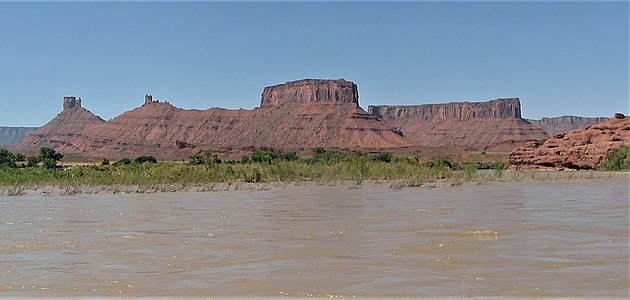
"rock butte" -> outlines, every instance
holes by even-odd
[[[53,147],[67,156],[114,159],[144,155],[153,155],[159,158],[183,158],[202,150],[210,150],[221,155],[235,157],[256,149],[268,149],[309,153],[312,148],[319,147],[349,150],[407,152],[430,148],[437,151],[490,150],[508,151],[529,141],[549,138],[540,128],[521,118],[520,102],[518,98],[502,99],[476,103],[466,102],[409,106],[369,106],[369,113],[360,108],[357,84],[343,79],[333,80],[305,79],[267,87],[263,90],[259,107],[252,110],[231,110],[220,108],[201,110],[186,110],[175,107],[169,103],[156,100],[150,95],[146,95],[142,106],[126,112],[107,122],[83,108],[80,97],[63,97],[63,111],[52,120],[9,149],[24,153],[33,153],[42,147]]]
[[[605,156],[612,150],[625,145],[630,145],[630,118],[619,114],[614,117],[595,125],[590,126],[584,129],[558,134],[544,142],[530,142],[510,153],[510,168],[515,170],[548,169],[554,170],[573,169],[597,169],[601,164]]]
[[[520,99],[515,98],[493,100],[485,102],[456,102],[444,104],[434,104],[403,106],[396,106],[382,105],[369,107],[368,111],[376,116],[381,121],[402,131],[404,135],[415,143],[437,148],[452,150],[509,150],[528,141],[544,139],[549,137],[544,131],[521,117]]]
[[[152,155],[162,158],[182,158],[201,150],[211,150],[217,153],[232,156],[258,149],[306,152],[315,147],[335,148],[353,150],[377,151],[412,146],[401,133],[377,120],[358,106],[358,92],[355,84],[345,80],[313,80],[307,79],[266,88],[261,98],[261,107],[251,110],[230,110],[219,108],[212,108],[205,110],[186,110],[177,108],[166,102],[154,101],[151,96],[146,95],[144,105],[124,113],[109,121],[105,122],[81,107],[79,101],[72,102],[64,100],[64,110],[57,117],[13,147],[16,151],[33,153],[43,146],[51,146],[62,153],[73,156],[100,158],[117,158],[125,156]]]

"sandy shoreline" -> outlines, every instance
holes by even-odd
[[[33,196],[38,195],[67,196],[83,194],[165,193],[184,192],[207,192],[279,190],[291,187],[314,186],[346,186],[351,189],[366,185],[372,185],[383,186],[391,189],[414,188],[426,189],[439,188],[445,188],[464,185],[497,184],[522,181],[541,182],[553,181],[559,184],[581,180],[614,178],[625,177],[630,181],[630,172],[573,171],[504,171],[499,174],[494,171],[479,171],[473,179],[464,180],[442,179],[430,182],[416,182],[405,180],[365,180],[361,182],[351,181],[302,181],[258,183],[236,182],[211,182],[204,184],[183,185],[179,184],[133,185],[94,185],[60,186],[47,185],[35,186],[0,186],[0,196]]]

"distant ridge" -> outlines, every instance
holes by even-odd
[[[544,117],[539,120],[534,120],[528,119],[529,122],[540,127],[542,129],[550,136],[554,136],[558,134],[570,131],[582,129],[587,127],[593,125],[600,123],[608,119],[604,117],[590,117],[568,116],[564,116],[560,117]]]
[[[538,127],[521,118],[521,112],[520,99],[516,98],[495,99],[485,102],[455,102],[443,104],[410,105],[406,106],[386,105],[369,106],[368,111],[376,116],[381,121],[402,131],[404,135],[416,144],[424,147],[437,148],[452,151],[475,150],[508,150],[528,141],[544,139],[550,137]]]
[[[28,135],[38,129],[38,127],[0,127],[0,147],[6,147],[18,143]]]

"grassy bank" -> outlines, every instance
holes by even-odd
[[[430,182],[438,180],[449,180],[455,182],[475,180],[484,180],[477,175],[477,169],[496,169],[488,173],[495,177],[500,176],[506,164],[501,162],[491,163],[455,163],[447,158],[443,157],[423,162],[412,156],[393,156],[386,153],[371,155],[316,149],[311,157],[301,158],[291,153],[286,154],[263,151],[258,151],[237,161],[222,161],[210,152],[193,156],[187,163],[175,162],[155,162],[150,159],[133,160],[127,159],[111,163],[105,162],[101,165],[76,166],[71,168],[47,168],[35,167],[13,168],[0,168],[0,186],[19,186],[23,187],[42,186],[62,186],[66,187],[79,186],[127,185],[142,186],[167,185],[187,186],[211,183],[240,182],[256,183],[318,181],[351,181],[359,183],[365,180],[393,180],[413,182]]]
[[[173,191],[184,190],[190,187],[205,187],[217,184],[244,183],[331,182],[350,182],[359,184],[365,181],[393,181],[397,187],[420,186],[436,182],[442,185],[457,185],[467,182],[483,182],[499,180],[510,180],[533,179],[543,180],[553,179],[554,176],[517,172],[503,172],[507,165],[504,161],[459,160],[444,156],[433,157],[413,155],[393,155],[386,153],[373,154],[369,155],[358,152],[327,151],[323,149],[314,149],[312,156],[300,158],[294,153],[281,153],[266,151],[257,151],[238,160],[223,161],[215,155],[208,152],[196,154],[190,157],[188,161],[171,161],[157,162],[154,157],[143,156],[132,159],[125,158],[111,163],[106,159],[99,165],[57,166],[55,158],[48,164],[29,163],[21,167],[16,163],[17,157],[11,157],[10,153],[6,153],[4,166],[0,165],[0,188],[3,194],[14,195],[26,190],[41,187],[56,187],[67,190],[67,194],[83,192],[90,187],[110,187],[113,192],[119,187],[135,187],[135,191]],[[623,157],[614,161],[624,161],[627,150],[616,156]],[[581,173],[581,177],[592,175]]]

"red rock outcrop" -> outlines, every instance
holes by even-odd
[[[355,103],[358,107],[358,90],[357,85],[344,79],[332,80],[306,79],[268,87],[263,90],[260,107],[265,107],[289,103],[296,104],[303,104],[321,102],[344,103]]]
[[[72,96],[68,96],[63,98],[63,108],[64,110],[69,109],[80,108],[81,106],[81,98],[76,99],[78,98]]]
[[[550,136],[553,136],[565,132],[582,129],[595,124],[600,123],[608,119],[604,117],[594,117],[596,118],[589,117],[567,116],[563,116],[561,117],[549,117],[551,118],[544,117],[539,120],[534,120],[528,119],[527,121],[533,124],[538,126]]]
[[[11,149],[17,151],[27,153],[33,153],[37,151],[42,147],[53,147],[59,149],[73,146],[72,141],[76,140],[81,138],[81,132],[86,129],[106,122],[81,106],[80,98],[78,101],[72,97],[64,97],[64,110],[44,126],[31,133],[23,139],[17,144],[12,146]]]
[[[435,104],[404,106],[370,106],[368,112],[372,113],[381,121],[402,131],[405,137],[410,139],[418,145],[430,148],[438,148],[452,151],[469,150],[481,150],[485,149],[507,151],[529,141],[549,138],[542,130],[521,118],[520,99],[514,98],[493,100],[485,102],[456,102],[444,104]]]
[[[119,158],[125,156],[153,155],[162,158],[183,158],[197,151],[206,150],[232,155],[258,148],[268,148],[286,151],[308,151],[315,147],[347,149],[378,150],[394,149],[411,145],[399,132],[382,123],[359,107],[356,85],[347,81],[306,80],[306,85],[291,83],[264,89],[270,92],[261,99],[261,108],[250,110],[230,110],[218,108],[203,110],[186,110],[175,107],[167,102],[154,101],[147,94],[143,106],[124,113],[107,122],[85,122],[86,116],[78,114],[83,108],[67,109],[40,130],[18,145],[15,149],[25,152],[33,151],[43,146],[53,146],[58,151],[67,155],[100,158]],[[308,89],[315,92],[309,95]]]
[[[624,145],[630,145],[630,117],[611,118],[601,123],[579,130],[559,134],[543,142],[530,142],[510,153],[511,169],[551,169],[555,170],[570,169],[597,169],[610,151]]]

